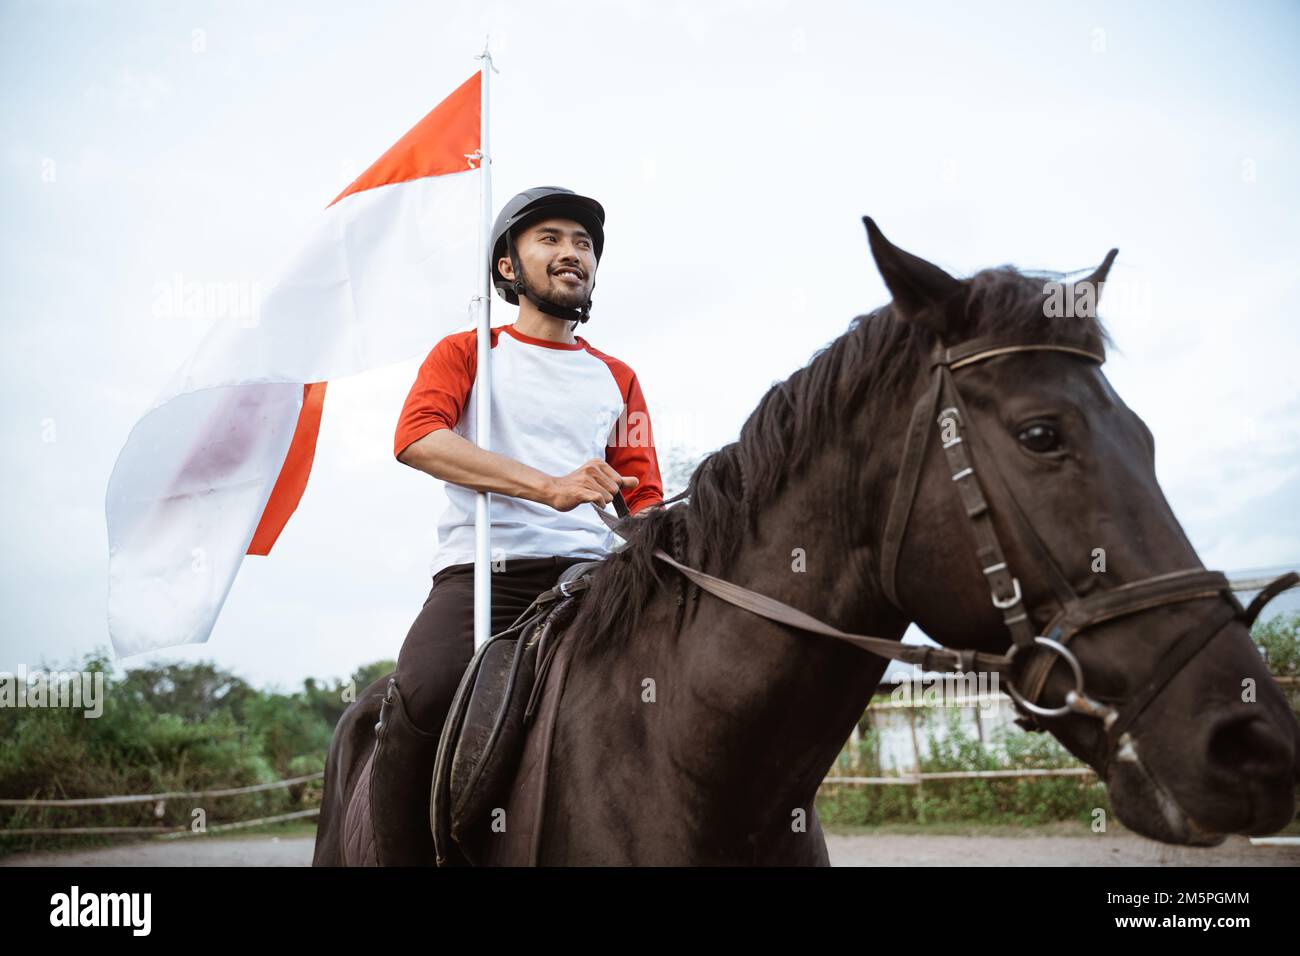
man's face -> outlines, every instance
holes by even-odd
[[[581,223],[563,217],[538,221],[516,237],[515,244],[525,281],[529,289],[562,306],[577,307],[585,303],[590,293],[597,263],[592,238]],[[515,277],[512,264],[507,256],[497,263],[501,274],[512,281]]]

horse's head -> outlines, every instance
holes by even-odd
[[[1069,285],[998,268],[963,281],[889,243],[870,219],[865,219],[872,252],[893,299],[894,316],[923,330],[919,340],[932,347],[911,396],[913,413],[888,517],[882,559],[882,586],[902,612],[945,646],[1012,655],[1001,685],[1015,696],[1025,722],[1049,731],[1102,776],[1121,822],[1142,834],[1172,843],[1214,844],[1228,833],[1272,833],[1293,819],[1300,727],[1249,636],[1249,621],[1221,576],[1205,570],[1166,501],[1155,475],[1153,435],[1110,386],[1101,368],[1106,336],[1092,309],[1116,251],[1087,280]]]

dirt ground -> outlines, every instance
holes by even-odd
[[[829,857],[834,866],[1177,866],[1300,866],[1300,846],[1253,846],[1247,838],[1233,836],[1216,848],[1169,847],[1126,832],[1094,835],[1082,829],[1055,828],[1022,831],[972,831],[949,833],[867,832],[833,832],[828,834]],[[1,866],[310,866],[315,838],[297,835],[283,837],[254,836],[208,837],[128,843],[109,848],[51,853],[20,853],[0,859]]]
[[[167,840],[152,840],[124,843],[114,847],[55,852],[14,854],[0,859],[0,866],[66,866],[75,867],[98,866],[236,866],[309,866],[313,855],[314,837],[233,837],[212,836]]]

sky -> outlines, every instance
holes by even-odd
[[[1120,248],[1100,310],[1116,342],[1105,373],[1157,437],[1157,477],[1205,564],[1232,572],[1300,565],[1300,340],[1294,303],[1300,291],[1300,6],[1293,3],[1019,3],[617,2],[594,4],[331,2],[4,2],[0,19],[0,431],[6,455],[0,513],[0,671],[68,664],[108,645],[105,485],[128,432],[215,320],[166,308],[166,290],[177,282],[251,287],[273,272],[339,191],[473,71],[488,36],[496,62],[490,115],[495,206],[528,185],[561,185],[600,199],[607,212],[607,242],[584,338],[635,368],[647,398],[660,455],[699,456],[733,440],[763,394],[888,297],[868,253],[861,217],[870,214],[892,241],[960,276],[997,264],[1068,271],[1088,268]],[[209,659],[259,685],[293,689],[307,676],[338,677],[396,652],[425,597],[443,497],[439,482],[392,459],[392,428],[421,357],[330,384],[315,467],[304,500],[269,558],[247,558],[208,643],[124,658],[120,667]],[[512,322],[516,310],[495,299],[492,324]]]

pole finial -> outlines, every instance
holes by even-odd
[[[485,38],[485,44],[482,53],[474,57],[475,59],[486,60],[488,65],[494,73],[499,73],[492,60],[490,49],[490,33]]]

